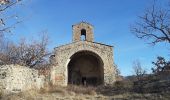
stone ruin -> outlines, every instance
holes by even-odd
[[[84,22],[82,22],[72,26],[73,30],[73,42],[69,44],[64,45],[57,47],[54,49],[54,53],[50,58],[51,65],[52,65],[48,71],[49,71],[49,79],[46,79],[45,75],[39,75],[39,71],[37,70],[28,68],[28,67],[16,65],[5,65],[1,64],[0,67],[0,89],[4,91],[17,92],[31,89],[32,88],[37,88],[39,89],[44,86],[45,80],[46,80],[52,83],[53,85],[66,86],[69,84],[80,85],[89,85],[93,86],[102,85],[106,85],[113,84],[116,80],[116,71],[113,58],[113,47],[109,45],[107,45],[100,43],[94,42],[93,26],[91,24]]]
[[[115,68],[113,57],[113,47],[109,45],[107,45],[100,43],[94,42],[94,38],[93,27],[90,23],[82,22],[72,26],[73,32],[73,38],[72,43],[60,46],[55,48],[54,51],[54,55],[51,56],[51,60],[54,65],[51,70],[51,80],[53,84],[58,85],[67,86],[68,84],[83,85],[90,85],[94,86],[101,85],[113,84],[114,83],[116,79],[115,77],[116,73]]]
[[[44,86],[44,77],[43,75],[39,75],[37,70],[28,68],[28,67],[17,65],[1,65],[0,68],[0,90],[1,90],[7,93],[10,92],[18,92],[28,90],[34,88],[40,89],[40,88]]]

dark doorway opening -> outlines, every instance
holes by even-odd
[[[86,77],[82,77],[82,84],[86,86],[87,84],[87,82]]]
[[[83,51],[76,53],[69,59],[71,59],[68,65],[68,84],[81,85],[90,86],[88,85],[93,86],[102,85],[104,80],[103,61],[102,63],[102,61],[98,55],[92,52],[88,51]]]

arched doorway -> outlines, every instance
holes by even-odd
[[[90,85],[94,86],[103,84],[104,78],[103,62],[101,58],[96,53],[89,51],[80,51],[76,53],[70,57],[70,61],[68,65],[68,84],[83,85]]]

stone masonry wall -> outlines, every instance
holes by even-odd
[[[116,75],[113,59],[113,50],[111,46],[104,45],[99,43],[90,42],[86,41],[78,41],[80,42],[76,42],[66,45],[65,45],[55,48],[55,57],[53,59],[56,63],[51,70],[51,82],[52,80],[53,84],[58,85],[67,86],[68,80],[68,75],[67,66],[70,60],[70,57],[76,53],[77,52],[85,50],[93,52],[99,56],[102,60],[104,64],[103,68],[104,70],[104,84],[113,84],[115,81],[115,73]]]
[[[43,87],[44,80],[44,76],[40,76],[39,77],[38,72],[37,70],[28,68],[28,67],[16,65],[1,65],[0,68],[0,89],[6,92],[18,92],[28,90],[34,88],[38,88],[39,90],[42,86]]]
[[[82,36],[81,31],[83,28],[86,32],[86,33],[85,36],[86,34],[85,38],[86,36],[86,41],[90,41],[93,42],[94,41],[94,37],[93,34],[94,36],[93,31],[93,26],[87,23],[83,22],[80,23],[75,25],[73,25],[72,29],[73,27],[73,42],[81,41],[81,34]]]

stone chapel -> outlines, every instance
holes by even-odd
[[[91,86],[104,85],[113,84],[115,81],[116,74],[113,56],[113,48],[112,46],[100,43],[94,41],[94,33],[93,31],[94,27],[90,24],[86,22],[81,22],[72,26],[72,43],[63,45],[58,47],[54,48],[54,54],[50,56],[51,61],[53,64],[53,66],[51,70],[51,80],[54,85],[67,86],[68,84],[81,85],[93,85]]]

